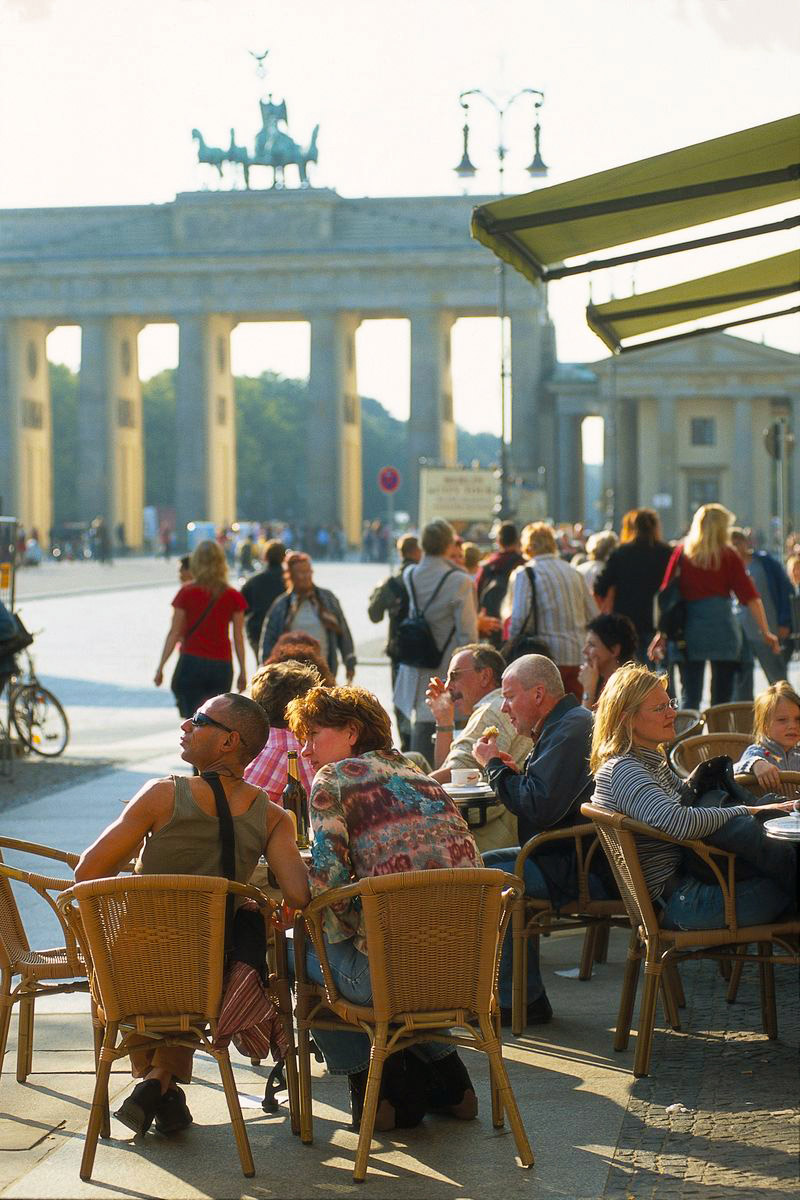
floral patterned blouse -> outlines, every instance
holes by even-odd
[[[317,773],[310,797],[310,816],[314,834],[310,880],[312,896],[365,877],[416,870],[481,866],[480,854],[466,823],[454,803],[437,782],[422,774],[395,750],[370,752],[325,766]],[[353,938],[358,949],[364,951],[365,939],[359,901],[351,901],[325,911],[325,934],[331,943]]]

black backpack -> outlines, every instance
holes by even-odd
[[[396,660],[401,664],[417,668],[433,668],[439,665],[443,651],[455,632],[455,624],[441,649],[437,646],[429,625],[425,618],[425,613],[435,599],[448,576],[458,569],[453,567],[443,575],[424,609],[419,608],[411,572],[413,568],[409,570],[407,580],[412,599],[412,605],[408,616],[399,622],[395,633]]]
[[[517,562],[500,568],[492,564],[487,564],[483,569],[480,591],[478,597],[478,606],[489,616],[499,618],[502,604],[507,592],[509,580],[512,573],[521,563]]]

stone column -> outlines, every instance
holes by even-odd
[[[572,522],[583,520],[583,470],[581,424],[582,418],[571,414],[559,414],[557,420],[558,470],[557,488],[558,498],[557,521]]]
[[[511,358],[511,472],[531,482],[536,480],[538,466],[553,461],[554,414],[549,399],[542,394],[543,373],[542,354],[543,320],[541,308],[525,310],[513,310],[510,315]]]
[[[753,434],[752,401],[750,397],[741,397],[736,399],[734,406],[733,456],[732,465],[735,481],[736,509],[736,524],[740,526],[751,526],[754,522],[755,509],[753,479],[754,466],[753,461],[754,438]]]
[[[310,317],[311,345],[309,386],[307,488],[309,521],[316,524],[328,524],[335,520],[341,524],[349,545],[360,545],[362,533],[362,464],[361,407],[357,384],[355,336],[361,317],[349,312],[318,313]]]
[[[677,407],[675,397],[670,395],[661,395],[658,399],[658,466],[659,493],[671,497],[671,504],[660,507],[659,514],[661,519],[663,536],[667,539],[677,536],[680,531],[678,527],[680,523],[679,502],[679,480],[676,459],[676,436]]]
[[[623,513],[637,506],[639,502],[638,471],[638,401],[623,396],[617,403],[617,510]]]
[[[46,351],[47,324],[41,320],[14,319],[0,323],[0,493],[3,511],[9,515],[16,516],[28,534],[36,528],[42,547],[49,547],[49,535],[53,520],[52,499],[52,432],[49,375]]]
[[[235,323],[231,317],[215,314],[180,318],[179,323],[179,362],[177,380],[176,499],[176,532],[181,545],[187,523],[193,520],[209,520],[221,526],[237,518],[236,487],[236,435],[234,389],[230,352],[230,335]]]
[[[78,489],[82,518],[89,521],[100,515],[104,518],[113,539],[118,524],[123,523],[127,543],[133,547],[141,547],[144,494],[144,464],[141,391],[138,366],[138,337],[140,323],[134,318],[94,318],[83,321],[81,339],[81,363],[79,387],[79,458]]]
[[[419,459],[423,457],[443,466],[453,466],[457,463],[456,430],[453,413],[450,337],[454,318],[452,314],[438,309],[424,309],[410,315],[411,331],[410,411],[409,428],[409,485],[406,502],[411,513],[417,515],[419,503]]]

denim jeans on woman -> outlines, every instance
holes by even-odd
[[[325,938],[325,945],[332,976],[342,996],[356,1004],[369,1005],[372,1001],[372,990],[367,956],[358,950],[351,939],[341,942],[331,943]],[[369,1068],[370,1040],[366,1034],[313,1028],[313,1036],[324,1056],[329,1073],[349,1075]],[[412,1048],[419,1057],[430,1062],[445,1058],[453,1052],[453,1046],[442,1043],[419,1043]],[[309,979],[320,984],[325,984],[321,964],[312,943],[307,943],[306,969]],[[290,972],[294,973],[294,944],[291,937],[288,942]]]

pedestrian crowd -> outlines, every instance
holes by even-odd
[[[761,664],[770,685],[756,700],[753,739],[735,769],[774,785],[778,770],[800,767],[800,698],[787,682],[800,559],[784,564],[757,549],[720,504],[698,509],[685,538],[672,547],[662,539],[657,513],[647,508],[628,513],[619,538],[609,530],[575,543],[544,522],[498,524],[490,553],[464,543],[442,518],[397,541],[400,563],[369,597],[369,619],[389,623],[386,653],[391,667],[397,747],[388,714],[373,695],[353,683],[358,660],[339,597],[315,582],[312,555],[271,537],[261,548],[262,567],[238,589],[228,584],[228,558],[217,540],[202,541],[181,566],[182,576],[154,682],[160,686],[171,654],[179,650],[171,685],[181,718],[181,755],[196,775],[150,781],[79,860],[77,880],[102,878],[133,857],[139,872],[218,873],[215,811],[226,802],[236,824],[236,879],[249,880],[262,854],[290,906],[363,878],[401,871],[484,865],[514,872],[520,849],[535,835],[572,826],[587,798],[678,838],[697,838],[741,856],[749,870],[736,892],[739,923],[768,923],[796,903],[795,847],[768,840],[757,814],[788,811],[792,804],[727,786],[723,768],[705,764],[684,781],[673,772],[662,750],[675,736],[674,672],[678,673],[683,707],[699,708],[707,662],[713,703],[753,695],[753,664]],[[430,1110],[468,1121],[477,1115],[477,1099],[466,1067],[452,1047],[432,1040],[388,1059],[375,1128],[417,1125]],[[719,928],[726,922],[721,891],[674,842],[641,841],[644,878],[666,929]],[[142,1046],[131,1058],[137,1085],[116,1114],[131,1130],[171,1132],[192,1122],[182,1085],[191,1079],[191,1053]],[[352,900],[325,910],[324,939],[330,970],[343,997],[359,1006],[372,999],[367,941],[360,905]],[[525,894],[560,905],[578,893],[575,839],[564,838],[525,858]],[[314,1034],[331,1073],[347,1076],[354,1124],[361,1120],[370,1048],[364,1033],[322,1028]],[[298,753],[313,838],[309,862],[302,859],[282,800],[289,756]],[[541,974],[537,939],[526,951],[527,1024],[546,1024],[554,1015]],[[479,825],[469,826],[456,802],[459,778],[474,771],[487,780],[494,796]],[[513,949],[510,929],[502,948],[498,988],[501,1025],[511,1022]],[[615,899],[616,883],[603,854],[596,854],[588,876],[591,898]],[[246,698],[245,637],[259,663]],[[305,966],[310,978],[323,983],[322,965],[310,945]]]

